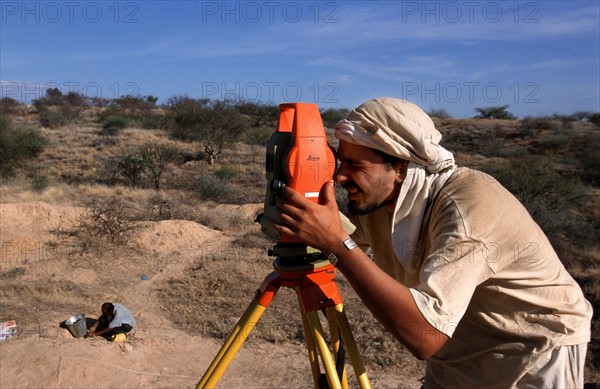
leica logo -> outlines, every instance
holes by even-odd
[[[309,154],[308,158],[307,156],[307,161],[319,161],[320,159],[320,157],[318,156],[314,156],[311,154]]]

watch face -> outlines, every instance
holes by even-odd
[[[351,239],[346,239],[343,243],[345,247],[349,250],[351,250],[357,247],[357,246],[356,242]]]

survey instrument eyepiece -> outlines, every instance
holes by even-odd
[[[268,181],[263,213],[258,219],[261,225],[261,230],[269,237],[283,243],[297,243],[280,236],[278,232],[272,228],[271,221],[280,221],[276,211],[275,197],[286,185],[300,193],[313,202],[318,203],[321,188],[325,182],[332,179],[336,164],[334,150],[328,145],[325,131],[317,104],[305,103],[284,103],[279,105],[280,113],[276,129],[268,142],[266,156],[266,177]]]

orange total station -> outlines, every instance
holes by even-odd
[[[266,157],[266,176],[268,183],[263,214],[258,219],[265,234],[281,243],[296,243],[279,235],[271,226],[271,220],[279,221],[276,210],[275,197],[284,186],[288,186],[298,192],[311,201],[318,203],[321,189],[324,183],[332,179],[336,165],[335,155],[332,148],[328,145],[324,127],[317,105],[309,103],[285,103],[280,105],[280,114],[276,130],[269,140]]]

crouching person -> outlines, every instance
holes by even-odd
[[[102,313],[95,325],[90,328],[87,333],[87,337],[102,336],[108,340],[117,341],[124,341],[126,338],[126,334],[132,331],[136,323],[130,310],[121,304],[106,302],[101,307]]]

